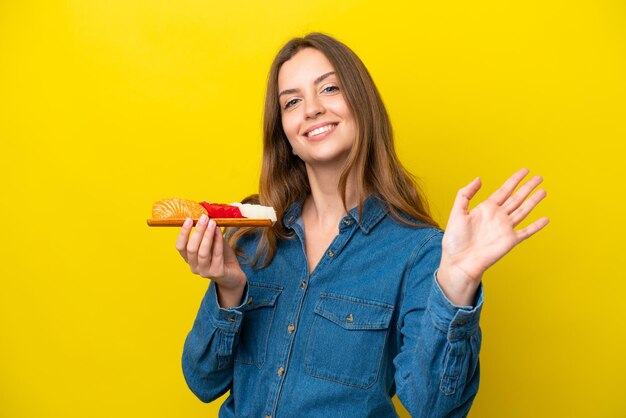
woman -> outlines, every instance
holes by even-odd
[[[206,403],[231,390],[219,413],[222,417],[263,416],[350,417],[397,416],[391,400],[395,393],[413,417],[466,416],[477,391],[479,379],[478,355],[481,340],[478,322],[483,301],[481,279],[483,272],[520,242],[547,225],[545,217],[518,231],[513,230],[546,194],[542,189],[532,192],[542,180],[537,175],[513,192],[528,173],[521,169],[488,199],[468,213],[468,203],[481,186],[478,178],[459,191],[444,235],[430,217],[425,202],[395,155],[390,123],[380,96],[364,65],[352,51],[336,40],[319,33],[289,41],[279,52],[270,70],[265,109],[263,163],[258,202],[275,207],[280,221],[266,230],[244,229],[235,232],[227,244],[213,221],[203,217],[191,235],[191,221],[183,225],[176,247],[194,273],[212,279],[184,348],[183,371],[190,389]]]

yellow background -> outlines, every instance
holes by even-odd
[[[481,200],[520,166],[544,176],[548,197],[535,214],[552,218],[547,229],[515,250],[487,274],[483,325],[482,381],[471,417],[626,417],[625,243],[626,7],[622,0],[565,0],[404,2],[346,1],[293,2],[280,0],[245,2],[122,0],[0,1],[0,147],[1,210],[0,317],[0,417],[215,417],[219,402],[205,406],[186,388],[180,366],[182,346],[208,282],[191,274],[173,247],[178,230],[146,227],[152,201],[171,196],[231,202],[256,191],[259,171],[262,106],[267,69],[276,51],[289,38],[315,30],[330,33],[351,46],[371,70],[390,112],[402,161],[422,180],[437,219],[444,225],[457,189],[479,175],[484,179]]]

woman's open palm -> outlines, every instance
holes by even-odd
[[[519,243],[536,233],[548,224],[548,218],[544,217],[519,230],[514,230],[547,194],[543,189],[534,190],[542,181],[541,176],[533,176],[515,192],[516,188],[528,173],[528,169],[521,169],[512,176],[487,199],[468,211],[470,201],[482,186],[479,177],[459,191],[452,209],[442,243],[442,260],[453,266],[457,272],[463,274],[468,281],[479,282],[484,272]]]

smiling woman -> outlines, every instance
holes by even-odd
[[[315,168],[320,164],[326,166],[333,165],[341,167],[345,162],[355,142],[356,130],[354,119],[339,85],[338,78],[331,64],[322,52],[312,48],[307,48],[302,50],[282,66],[278,81],[279,87],[283,130],[296,156],[300,158],[307,166],[310,180]]]
[[[396,394],[413,417],[465,417],[477,392],[479,380],[478,355],[482,341],[478,323],[483,302],[481,279],[484,271],[519,243],[548,224],[545,217],[516,232],[515,228],[545,196],[544,190],[533,191],[542,181],[535,175],[515,191],[529,171],[519,170],[488,199],[468,212],[469,201],[481,186],[478,178],[459,191],[445,235],[430,217],[425,200],[395,154],[391,125],[378,91],[362,62],[347,46],[326,35],[315,33],[289,41],[281,50],[271,66],[266,98],[263,161],[259,194],[247,199],[275,207],[279,221],[267,229],[243,228],[231,232],[227,243],[214,221],[202,217],[192,235],[190,223],[182,227],[176,245],[192,272],[212,280],[184,346],[183,371],[190,389],[203,401],[210,402],[230,390],[219,416],[291,416],[293,411],[308,417],[397,416],[391,397]]]

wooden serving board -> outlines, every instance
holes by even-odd
[[[210,218],[213,220],[221,227],[271,227],[273,222],[269,219],[236,218]],[[172,218],[168,219],[148,219],[146,223],[150,226],[161,227],[181,227],[185,221],[185,218]],[[197,222],[197,219],[193,219],[193,225],[195,226]]]

